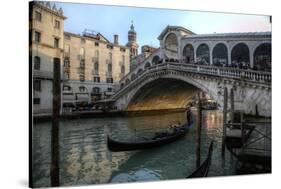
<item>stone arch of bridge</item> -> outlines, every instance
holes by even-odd
[[[213,99],[218,102],[222,108],[222,103],[218,97],[218,91],[212,87],[210,87],[207,85],[206,85],[198,79],[190,77],[185,77],[187,76],[180,75],[175,72],[176,73],[171,73],[162,75],[158,75],[157,77],[147,79],[143,81],[139,84],[132,90],[128,93],[131,93],[127,95],[127,101],[126,110],[130,104],[133,103],[136,98],[139,94],[139,93],[143,92],[144,88],[152,83],[152,82],[164,80],[173,80],[184,83],[190,85],[207,94]]]

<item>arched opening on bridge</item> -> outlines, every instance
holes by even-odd
[[[227,48],[225,44],[221,43],[217,44],[214,48],[212,53],[213,59],[213,65],[218,66],[227,66],[228,64],[228,57]]]
[[[165,44],[165,49],[174,53],[177,53],[178,51],[178,42],[176,34],[172,33],[171,33],[166,37]]]
[[[125,81],[125,83],[126,85],[130,83],[130,79],[128,77]]]
[[[148,62],[147,61],[144,68],[146,69],[152,66],[151,65],[149,62]]]
[[[196,96],[201,90],[194,86],[184,81],[176,79],[165,78],[161,78],[153,81],[140,88],[132,98],[129,103],[127,110],[130,111],[154,110],[160,110],[175,109],[184,110],[187,104],[194,102]]]
[[[135,73],[133,73],[131,77],[131,81],[134,81],[132,80],[136,79],[136,77],[137,77]]]
[[[209,48],[207,44],[200,44],[197,49],[196,52],[197,59],[196,62],[200,63],[198,64],[202,64],[206,65],[210,64],[210,55]]]
[[[190,44],[188,44],[184,47],[183,52],[183,61],[186,63],[194,63],[194,49],[192,45]]]
[[[258,70],[267,71],[271,71],[271,44],[269,43],[264,43],[260,45],[255,49],[254,56],[254,69]]]
[[[143,71],[143,69],[139,69],[137,73],[138,75],[142,73]]]
[[[161,63],[160,62],[160,57],[157,55],[153,57],[152,62],[154,65]]]
[[[235,45],[232,50],[231,53],[231,66],[233,67],[242,68],[246,68],[250,67],[249,50],[249,49],[247,45],[243,43],[238,43],[240,44]]]
[[[121,83],[120,88],[123,88],[124,87],[124,83]]]

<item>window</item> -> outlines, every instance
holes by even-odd
[[[125,74],[125,66],[123,65],[121,65],[121,73],[124,74]]]
[[[100,63],[96,62],[94,64],[94,69],[97,73],[99,70],[99,64]]]
[[[60,29],[60,22],[57,20],[55,20],[55,28]]]
[[[122,62],[125,63],[125,57],[126,56],[122,55]]]
[[[97,42],[95,42],[95,46],[99,46],[99,43]]]
[[[40,98],[33,98],[33,104],[40,104]]]
[[[79,89],[80,92],[86,92],[86,87],[82,86],[80,86]]]
[[[41,91],[41,80],[34,80],[33,83],[33,89],[37,91]]]
[[[65,53],[69,55],[70,51],[70,45],[67,45],[66,43],[65,48]]]
[[[36,11],[35,12],[35,18],[37,21],[41,21],[42,20],[42,16],[40,12]]]
[[[85,50],[86,49],[82,48],[80,50],[80,55],[83,59],[85,56]]]
[[[97,57],[98,59],[99,55],[99,51],[97,49],[95,52],[95,57]]]
[[[106,78],[106,82],[109,83],[113,83],[113,78]]]
[[[71,91],[71,87],[67,85],[64,85],[63,87],[63,91]]]
[[[113,91],[112,88],[107,88],[108,93],[109,92],[112,92]]]
[[[110,72],[111,74],[112,70],[112,64],[110,62],[108,65],[108,72]]]
[[[100,80],[100,77],[94,77],[93,80],[94,78],[94,82],[98,82],[99,84]]]
[[[40,70],[40,57],[36,56],[34,58],[34,69],[36,70]]]
[[[68,57],[67,56],[64,60],[64,67],[69,67],[70,65],[70,61]]]
[[[127,50],[124,48],[120,48],[121,53],[122,52],[125,52]]]
[[[35,42],[40,43],[41,39],[41,33],[36,31],[35,32]]]
[[[84,42],[86,42],[84,38],[81,38],[81,43],[84,44],[86,43]]]
[[[112,60],[112,53],[110,51],[109,55],[109,59]]]
[[[113,49],[113,45],[109,44],[107,46],[108,49]]]
[[[54,46],[55,48],[59,48],[59,39],[58,38],[54,38]]]

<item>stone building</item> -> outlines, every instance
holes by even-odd
[[[112,43],[101,34],[90,30],[84,30],[83,35],[79,35],[67,32],[64,33],[64,66],[63,64],[64,75],[67,79],[63,85],[63,101],[65,105],[71,103],[86,103],[93,102],[110,97],[119,87],[118,82],[123,76],[129,72],[129,48],[118,44],[118,35],[114,35],[114,42]]]
[[[52,109],[52,91],[53,69],[53,59],[58,58],[63,59],[63,45],[64,21],[66,18],[63,14],[62,9],[57,9],[55,5],[51,7],[50,3],[36,2],[30,2],[30,15],[29,19],[30,29],[30,66],[32,67],[33,77],[33,113],[50,113]]]
[[[119,87],[119,80],[129,72],[130,68],[130,47],[120,45],[118,41],[118,35],[114,35],[114,40],[112,43],[101,34],[90,30],[85,30],[82,35],[79,35],[64,31],[64,21],[66,18],[63,14],[63,9],[57,9],[55,4],[48,2],[31,2],[30,5],[30,65],[32,66],[33,88],[33,114],[40,114],[44,113],[49,114],[52,112],[52,100],[53,64],[54,58],[60,58],[61,70],[62,93],[61,98],[62,106],[72,105],[76,105],[80,103],[89,103],[110,97]],[[135,40],[136,38],[129,37],[130,40]]]

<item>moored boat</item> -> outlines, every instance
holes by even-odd
[[[213,148],[213,141],[212,141],[209,147],[209,149],[208,154],[206,159],[192,174],[187,177],[188,178],[192,178],[207,177],[208,175],[209,170],[211,163],[212,154]]]
[[[172,133],[165,132],[157,133],[152,137],[143,141],[117,141],[107,136],[107,145],[109,150],[112,151],[128,151],[144,149],[152,148],[156,147],[173,142],[184,136],[188,131],[191,124],[185,124],[180,127],[175,128],[175,131]]]

